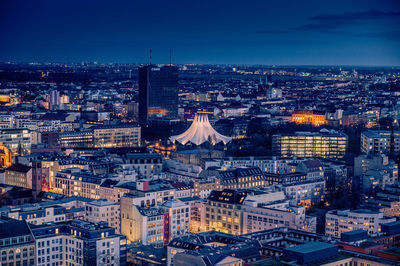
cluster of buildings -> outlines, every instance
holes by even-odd
[[[307,75],[288,69],[219,66],[128,65],[104,66],[83,64],[71,66],[75,74],[66,73],[61,82],[52,72],[63,66],[47,66],[48,70],[39,72],[25,65],[20,68],[39,76],[30,83],[11,81],[1,85],[0,95],[0,248],[2,265],[238,265],[394,265],[400,260],[400,251],[396,249],[400,235],[400,184],[398,179],[399,133],[397,129],[397,92],[385,92],[373,85],[396,80],[396,73],[379,72],[373,75],[368,72],[358,75],[342,70],[326,69],[325,74],[309,69]],[[213,80],[203,77],[216,74]],[[377,75],[387,76],[384,82]]]

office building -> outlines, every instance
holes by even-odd
[[[325,234],[333,237],[340,238],[342,233],[359,229],[364,230],[368,232],[368,234],[376,234],[381,232],[381,225],[387,223],[396,221],[396,217],[384,217],[383,213],[378,212],[365,209],[360,209],[358,210],[334,210],[326,212]]]
[[[93,131],[85,131],[73,132],[69,131],[67,132],[63,132],[59,134],[59,140],[61,147],[66,148],[82,148],[93,147],[94,143]]]
[[[0,142],[10,150],[12,154],[12,156],[19,155],[25,155],[30,153],[31,145],[31,134],[30,130],[22,128],[12,128],[10,129],[0,129]]]
[[[174,66],[168,66],[158,67],[154,65],[149,65],[139,68],[139,119],[140,123],[147,123],[149,118],[153,116],[161,116],[167,118],[177,118],[178,112],[178,68]]]
[[[278,134],[272,136],[272,143],[273,153],[278,156],[291,157],[289,156],[308,157],[318,157],[334,159],[339,159],[344,157],[346,153],[347,143],[347,136],[343,133],[331,130],[323,129],[319,132],[296,132],[293,134]]]
[[[139,146],[141,137],[141,129],[139,125],[135,124],[122,124],[118,125],[102,126],[93,127],[94,147],[132,147]]]
[[[365,154],[381,154],[381,153],[385,154],[389,154],[392,148],[394,153],[400,153],[400,132],[396,131],[392,132],[387,130],[369,130],[361,133],[361,152]]]

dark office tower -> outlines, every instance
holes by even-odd
[[[166,118],[177,118],[178,108],[178,68],[174,66],[170,66],[158,67],[153,65],[150,65],[139,68],[139,122],[143,124],[148,122],[148,119],[153,116],[160,116]]]

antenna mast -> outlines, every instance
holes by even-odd
[[[172,66],[172,50],[170,47],[170,51],[169,58],[170,56],[169,60],[170,59],[169,65]]]
[[[151,66],[152,63],[152,48],[150,48],[149,51],[149,62]]]

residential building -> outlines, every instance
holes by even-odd
[[[93,223],[77,220],[68,222],[35,226],[30,227],[35,238],[36,246],[36,260],[35,265],[41,266],[52,265],[95,265],[99,266],[126,265],[126,237],[115,233],[115,229],[110,227],[103,223]]]
[[[234,265],[241,266],[246,263],[250,263],[261,259],[260,250],[261,246],[258,240],[248,238],[214,231],[206,232],[181,236],[170,241],[167,247],[167,266],[175,265],[176,266],[191,265],[195,262],[199,265],[206,265],[211,263],[211,265]]]
[[[128,193],[121,198],[121,233],[127,236],[128,241],[140,243],[144,245],[152,245],[158,247],[164,246],[164,239],[165,233],[169,231],[164,229],[169,228],[169,224],[165,224],[165,218],[167,218],[166,211],[160,207],[141,207],[134,204],[135,200],[135,196]]]
[[[219,180],[219,185],[220,189],[235,189],[257,187],[262,187],[266,185],[266,177],[262,171],[257,167],[235,167],[237,168],[219,169],[208,169],[201,172],[199,176],[200,178],[205,177],[213,177]]]
[[[94,200],[87,203],[85,207],[85,220],[91,222],[95,223],[100,221],[107,222],[108,226],[115,228],[117,234],[121,233],[120,232],[120,204],[118,203],[109,201],[105,199],[97,199],[99,200]]]
[[[177,200],[170,201],[164,202],[161,206],[164,210],[166,214],[164,219],[165,225],[164,237],[165,245],[169,241],[176,237],[191,233],[190,232],[190,205],[181,201],[177,199]]]
[[[235,235],[243,234],[243,212],[241,211],[243,203],[248,193],[227,189],[222,190],[224,191],[212,191],[205,205],[205,226],[207,231],[214,230],[223,232]]]

